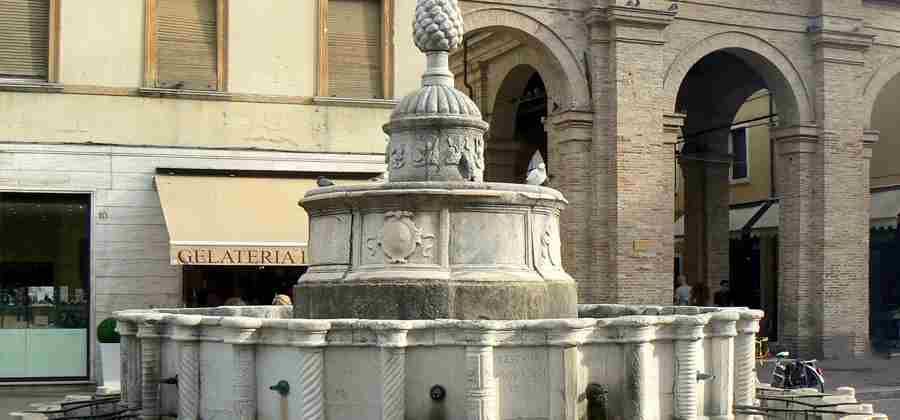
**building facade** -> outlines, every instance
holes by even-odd
[[[900,33],[896,32],[900,3],[883,0],[734,1],[602,0],[462,2],[469,46],[452,57],[459,88],[472,94],[492,124],[491,137],[500,139],[493,154],[488,143],[486,179],[492,165],[521,167],[521,163],[509,163],[509,149],[535,151],[534,145],[514,145],[520,103],[546,102],[546,148],[552,186],[560,189],[571,203],[563,218],[564,252],[567,269],[577,278],[582,302],[665,303],[672,301],[673,222],[676,166],[685,173],[685,208],[684,271],[708,301],[729,274],[729,206],[731,162],[729,130],[741,105],[763,88],[771,93],[777,124],[772,131],[772,152],[776,170],[772,176],[781,208],[778,225],[778,343],[801,354],[849,358],[869,351],[869,249],[870,163],[879,138],[872,121],[878,100],[900,72]]]
[[[114,311],[128,308],[213,305],[236,301],[269,304],[274,293],[288,293],[305,267],[306,215],[296,202],[323,175],[337,183],[364,182],[383,173],[386,138],[381,129],[398,97],[417,87],[425,64],[410,38],[415,0],[268,0],[264,2],[213,0],[93,0],[88,4],[51,0],[0,0],[0,179],[0,349],[0,382],[88,381],[96,379],[96,325]]]

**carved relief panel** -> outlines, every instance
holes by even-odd
[[[484,162],[483,158],[484,148],[483,134],[477,130],[461,128],[454,129],[411,131],[393,134],[389,148],[389,165],[392,180],[403,181],[472,181],[481,182],[483,178]]]
[[[312,264],[350,264],[350,234],[352,219],[351,212],[345,212],[315,215],[310,214],[309,239],[309,259]]]
[[[368,213],[363,218],[362,265],[372,265],[435,264],[437,239],[436,235],[438,218],[436,213],[395,210],[382,213]]]

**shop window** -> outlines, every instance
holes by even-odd
[[[225,0],[147,0],[147,66],[145,78],[148,87],[184,90],[219,91],[225,90],[225,16],[227,5]]]
[[[305,266],[268,267],[246,266],[201,266],[183,266],[183,287],[184,305],[188,307],[204,307],[254,305],[269,305],[278,294],[293,296],[293,287],[299,278],[306,270]]]
[[[58,0],[0,0],[0,79],[14,79],[52,81],[52,75],[55,65],[55,50],[57,31],[53,30],[56,26],[58,11]]]
[[[748,148],[749,132],[746,127],[731,129],[729,148],[729,152],[733,157],[731,169],[731,180],[743,182],[749,180],[749,152]]]
[[[392,97],[393,66],[392,33],[393,0],[319,0],[319,69],[318,96],[365,99],[382,99]]]
[[[84,379],[88,377],[88,357],[90,302],[90,195],[57,194],[0,193],[0,350],[0,381],[21,380]]]

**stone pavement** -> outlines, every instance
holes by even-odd
[[[67,395],[79,394],[80,395],[89,395],[94,392],[95,386],[47,386],[7,385],[5,386],[0,386],[0,420],[5,420],[10,419],[9,413],[32,408],[29,405],[33,403],[41,403],[52,402],[61,400]]]
[[[872,403],[876,412],[887,414],[892,419],[900,419],[900,360],[896,359],[873,358],[860,360],[831,360],[819,361],[818,365],[824,372],[826,383],[826,392],[833,390],[838,387],[847,386],[855,388],[857,400],[861,402]],[[761,382],[771,383],[771,363],[763,365],[757,367],[758,376]]]

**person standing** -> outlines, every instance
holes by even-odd
[[[678,286],[675,291],[675,305],[680,306],[688,306],[691,304],[692,288],[688,283],[685,275],[679,275],[678,280]]]
[[[720,282],[720,287],[718,291],[714,294],[714,302],[715,306],[723,307],[732,306],[732,302],[731,297],[729,283],[726,279]]]

